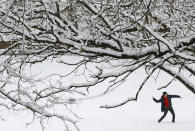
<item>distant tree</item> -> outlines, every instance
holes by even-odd
[[[10,109],[18,109],[18,105],[32,111],[36,117],[43,121],[47,118],[57,117],[66,123],[69,122],[76,126],[74,119],[66,117],[65,115],[49,110],[53,107],[60,105],[70,105],[77,102],[74,98],[66,99],[64,96],[68,94],[75,94],[86,95],[85,91],[91,87],[105,82],[109,83],[103,94],[109,93],[116,86],[132,75],[133,72],[144,67],[148,76],[140,83],[140,87],[135,97],[130,97],[118,104],[101,106],[103,108],[114,108],[126,104],[127,102],[137,100],[139,93],[145,84],[154,72],[162,71],[167,73],[173,78],[166,84],[158,89],[166,88],[174,79],[179,81],[195,95],[195,83],[187,79],[190,77],[195,78],[195,5],[193,0],[101,0],[0,0],[0,55],[1,59],[0,70],[1,75],[0,80],[1,85],[0,92],[2,99],[0,105]],[[78,76],[77,71],[83,71],[80,74],[85,80],[63,86],[62,79],[66,79],[67,75],[53,74],[43,79],[38,79],[24,75],[33,65],[48,61],[50,59],[66,66],[76,67],[68,75],[74,75]],[[57,84],[51,83],[47,86],[43,86],[43,88],[38,88],[40,83],[44,84],[48,79],[54,76],[60,77]],[[64,58],[64,56],[74,56],[78,58],[77,62],[71,62]],[[91,65],[95,66],[92,69]],[[163,79],[157,76],[158,79]],[[11,103],[17,106],[10,105]]]

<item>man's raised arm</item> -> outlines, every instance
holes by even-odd
[[[161,102],[161,99],[158,100],[153,97],[152,97],[155,102],[157,103]]]

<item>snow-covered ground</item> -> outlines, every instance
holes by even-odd
[[[146,75],[141,70],[134,73],[134,77],[129,79],[116,90],[112,93],[105,96],[89,100],[80,101],[82,102],[73,108],[78,115],[84,118],[80,120],[79,125],[81,131],[146,131],[176,131],[195,131],[195,95],[189,91],[180,83],[175,81],[166,89],[159,91],[156,89],[159,87],[166,84],[170,79],[170,77],[162,73],[164,79],[159,80],[155,83],[153,79],[149,81],[141,92],[139,98],[137,102],[131,102],[121,107],[116,108],[112,109],[103,109],[99,108],[101,105],[118,103],[129,96],[134,96],[138,88],[142,78]],[[26,127],[24,122],[30,122],[29,117],[30,119],[31,115],[27,113],[18,115],[14,114],[10,111],[5,114],[0,114],[2,116],[7,119],[4,121],[0,121],[0,130],[3,131],[41,131],[41,128],[38,121]],[[156,103],[152,100],[152,95],[156,98],[160,98],[162,91],[166,91],[170,94],[175,94],[179,95],[183,97],[182,99],[176,98],[173,101],[173,107],[175,111],[176,117],[176,123],[171,123],[171,115],[169,112],[165,119],[161,123],[157,123],[157,120],[162,116],[162,112],[160,110],[160,104]],[[63,124],[53,121],[48,121],[46,131],[64,131]],[[103,89],[103,87],[96,87],[96,88],[91,90],[97,93],[97,88]],[[191,80],[194,84],[195,79]]]
[[[117,102],[117,98],[133,94],[134,90],[130,88],[137,87],[136,81],[140,81],[138,79],[142,77],[142,73],[138,72],[140,73],[120,88],[125,88],[127,89],[122,89],[117,92],[112,96],[105,96],[108,98],[99,98],[85,103],[81,105],[81,111],[85,119],[81,121],[81,128],[84,131],[126,131],[145,131],[143,130],[152,131],[185,131],[183,130],[190,131],[195,131],[195,95],[185,89],[181,83],[175,82],[166,89],[161,91],[156,90],[158,86],[165,84],[169,77],[164,74],[164,80],[160,80],[156,83],[152,82],[152,79],[146,86],[142,91],[139,98],[137,102],[131,102],[121,107],[113,109],[99,109],[98,106],[104,104],[108,103],[112,104]],[[156,98],[160,98],[161,94],[164,90],[171,94],[175,94],[179,95],[183,97],[182,99],[178,98],[173,98],[173,107],[175,111],[176,117],[176,123],[171,123],[172,117],[171,113],[168,113],[164,120],[160,124],[156,121],[162,116],[162,112],[160,110],[160,104],[156,103],[152,100],[152,95]],[[195,80],[192,81],[195,82]]]

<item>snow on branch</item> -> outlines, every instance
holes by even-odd
[[[118,104],[101,106],[103,108],[113,108],[121,106],[131,101],[136,101],[145,84],[152,77],[152,72],[158,69],[169,74],[172,78],[165,87],[169,86],[174,80],[180,81],[186,88],[194,94],[194,84],[188,77],[195,78],[195,72],[194,66],[195,56],[195,37],[194,26],[195,24],[193,10],[193,1],[174,1],[171,5],[165,1],[156,2],[152,0],[140,1],[136,0],[130,1],[75,0],[70,0],[62,1],[56,0],[52,1],[48,0],[35,1],[29,0],[22,1],[14,0],[0,2],[0,75],[1,73],[0,82],[2,86],[0,93],[4,99],[10,100],[11,102],[0,103],[0,106],[10,109],[14,109],[19,105],[41,116],[51,118],[54,116],[62,120],[71,122],[77,128],[75,124],[76,119],[69,117],[75,113],[68,114],[56,112],[50,112],[51,108],[60,106],[64,106],[68,112],[67,107],[79,103],[77,97],[82,95],[83,99],[90,99],[90,89],[101,85],[104,89],[100,96],[110,93],[120,86],[125,80],[134,75],[134,72],[144,68],[148,76],[143,81],[134,97],[130,97]],[[46,63],[57,64],[64,67],[61,72],[57,72],[57,67],[53,68],[55,73],[49,74],[35,74],[30,70],[38,65]],[[15,103],[16,107],[12,107],[10,103]],[[155,79],[162,79],[159,74]],[[180,73],[185,71],[187,75]]]
[[[156,69],[154,68],[150,74],[144,79],[139,88],[137,92],[135,97],[130,97],[125,100],[122,102],[117,104],[111,105],[105,105],[99,107],[101,108],[106,108],[107,109],[119,107],[125,104],[126,104],[131,101],[137,101],[140,91],[141,91],[145,84],[154,72]]]

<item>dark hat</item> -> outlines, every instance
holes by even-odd
[[[167,92],[163,92],[163,95],[167,94]]]

